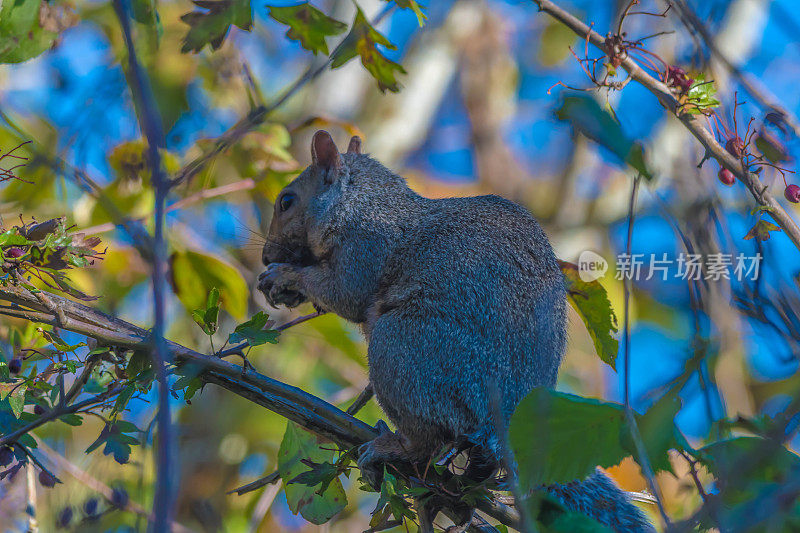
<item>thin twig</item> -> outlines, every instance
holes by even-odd
[[[266,106],[259,106],[250,111],[246,116],[242,118],[215,141],[211,150],[193,160],[178,171],[172,179],[172,184],[175,185],[189,180],[206,166],[211,160],[237,142],[248,133],[263,123],[274,111],[280,107],[308,83],[324,73],[342,49],[347,40],[342,40],[335,48],[327,59],[318,66],[311,66],[274,101]],[[371,23],[373,25],[377,24],[392,12],[395,6],[393,2],[384,7]]]
[[[111,398],[121,393],[124,387],[116,387],[112,389],[105,391],[80,402],[61,408],[57,408],[47,411],[31,422],[23,426],[12,432],[0,437],[0,446],[16,442],[21,436],[30,432],[48,422],[56,419],[64,415],[76,413],[90,406],[102,403]]]
[[[221,196],[235,192],[249,190],[255,187],[256,183],[253,179],[248,178],[236,182],[208,189],[204,189],[179,200],[168,206],[164,212],[170,213],[201,201]],[[87,235],[107,232],[115,229],[119,225],[111,222],[84,228],[75,231]],[[151,212],[131,220],[143,221],[154,213]]]
[[[637,452],[637,459],[648,485],[656,500],[657,506],[667,528],[672,524],[665,510],[660,490],[651,467],[649,459],[630,402],[630,307],[629,302],[633,278],[632,273],[623,279],[624,301],[624,322],[623,326],[624,346],[623,356],[624,368],[624,404],[626,420]],[[626,249],[627,256],[631,257],[632,247],[633,227],[635,215],[635,209],[641,175],[637,175],[633,180],[629,204]]]
[[[258,489],[266,485],[275,483],[280,480],[280,475],[278,471],[274,471],[266,476],[232,490],[227,493],[230,494],[235,493],[241,495]],[[359,395],[347,409],[346,413],[353,416],[371,399],[374,393],[370,383]]]
[[[155,202],[152,271],[154,324],[152,331],[152,359],[158,385],[158,448],[156,468],[157,481],[154,495],[153,510],[153,531],[158,532],[166,531],[171,523],[177,491],[175,457],[175,441],[170,412],[170,395],[166,366],[171,360],[164,338],[165,322],[165,296],[167,255],[164,234],[166,197],[169,191],[169,183],[162,166],[160,151],[166,148],[161,119],[148,76],[138,61],[132,37],[129,16],[130,6],[127,0],[114,0],[114,6],[122,28],[128,55],[128,81],[137,109],[137,115],[140,127],[148,143],[148,158],[155,195]]]
[[[297,325],[327,313],[324,311],[314,311],[316,312],[301,316],[274,328],[277,331],[283,331]],[[231,355],[243,355],[245,349],[249,347],[249,342],[245,341],[230,348],[221,351],[216,354],[220,357],[227,357]]]

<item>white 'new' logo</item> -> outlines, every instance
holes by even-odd
[[[582,281],[589,282],[596,280],[603,276],[608,271],[608,263],[603,257],[592,251],[587,250],[582,252],[579,257],[578,264],[579,276]]]

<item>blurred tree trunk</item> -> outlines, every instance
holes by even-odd
[[[479,18],[460,37],[458,44],[461,51],[461,90],[470,122],[473,153],[479,181],[489,189],[513,200],[520,198],[524,183],[531,177],[517,161],[507,145],[504,136],[505,125],[514,113],[516,106],[516,94],[518,83],[518,71],[507,40],[508,29],[504,20],[493,12],[484,2],[474,2]]]

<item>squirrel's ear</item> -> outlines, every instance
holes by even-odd
[[[325,178],[327,182],[332,183],[335,179],[342,165],[340,154],[330,134],[324,130],[319,130],[314,134],[311,145],[312,161],[314,165],[321,167],[325,170]]]
[[[353,136],[350,140],[347,151],[347,153],[357,154],[361,154],[361,148],[362,142],[360,136]]]

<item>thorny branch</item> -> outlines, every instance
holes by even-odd
[[[762,107],[775,112],[782,116],[785,122],[792,130],[796,136],[800,139],[800,123],[795,115],[783,106],[771,95],[764,88],[759,86],[758,82],[733,63],[718,47],[712,34],[685,0],[668,0],[668,5],[675,6],[679,17],[690,32],[696,32],[708,48],[710,52],[733,76],[737,78],[740,84]]]
[[[684,125],[705,148],[708,156],[712,157],[736,176],[747,188],[758,204],[767,208],[769,213],[798,249],[800,249],[800,228],[791,216],[767,190],[756,174],[752,173],[717,140],[713,132],[706,127],[703,116],[683,112],[680,103],[665,84],[647,73],[637,61],[628,55],[621,59],[620,65],[632,79],[638,82],[651,92],[666,109],[681,121]],[[550,0],[533,0],[540,10],[545,12],[571,29],[574,33],[590,42],[605,53],[613,55],[613,50],[608,50],[606,38],[594,31],[585,23]]]
[[[16,175],[15,170],[27,164],[28,158],[14,153],[23,146],[31,142],[32,141],[25,141],[11,149],[6,151],[0,155],[0,183],[13,179],[20,180],[20,178]],[[12,161],[11,166],[5,166],[5,163],[2,163],[5,158],[10,158]]]

